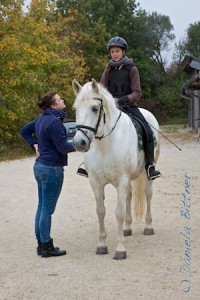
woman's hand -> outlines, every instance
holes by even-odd
[[[38,157],[40,154],[38,150],[38,144],[34,144],[33,147],[35,148],[36,156]]]

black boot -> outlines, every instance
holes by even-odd
[[[38,247],[36,248],[37,252],[37,255],[41,255],[42,245],[41,247],[41,243],[38,239]]]
[[[77,174],[85,177],[88,177],[88,174],[86,170],[82,168],[79,167],[77,171]]]
[[[55,248],[53,244],[53,240],[52,239],[47,243],[41,243],[42,248],[41,251],[41,256],[44,257],[59,256],[66,255],[66,251],[64,250],[60,250],[59,248]]]
[[[155,166],[156,165],[146,165],[146,168],[147,176],[149,180],[153,180],[157,178],[162,176],[162,175],[158,169],[156,171]]]
[[[36,249],[37,251],[37,255],[41,256],[39,255],[41,255],[42,247],[40,240],[38,240],[38,247]],[[59,250],[58,246],[57,248],[56,246],[55,249]]]

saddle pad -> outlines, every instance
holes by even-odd
[[[134,126],[135,126],[138,137],[138,146],[140,150],[144,150],[144,145],[143,141],[144,137],[144,134],[141,123],[132,116],[131,115],[131,119]],[[153,137],[154,147],[156,147],[157,143],[157,141],[154,133],[151,127],[151,129]]]

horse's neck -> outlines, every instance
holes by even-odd
[[[103,129],[103,135],[107,137],[102,139],[106,142],[104,143],[110,143],[114,146],[115,143],[119,144],[124,142],[122,140],[132,138],[130,139],[136,140],[137,138],[136,130],[132,123],[130,118],[123,112],[117,109],[115,111],[110,118],[107,120]]]
[[[111,139],[117,134],[117,136],[122,136],[127,135],[126,132],[131,130],[133,133],[135,130],[130,118],[123,112],[119,110],[116,106],[115,100],[110,98],[109,97],[109,96],[104,93],[103,95],[105,100],[104,105],[105,119],[105,123],[103,127],[103,134],[104,136],[111,132],[109,135]]]
[[[120,115],[120,110],[116,107],[115,100],[113,101],[107,101],[106,107],[105,110],[107,127],[113,127],[115,123],[119,121],[118,119]]]

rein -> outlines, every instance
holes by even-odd
[[[96,139],[100,140],[106,137],[112,133],[116,126],[121,116],[121,112],[122,114],[121,110],[120,113],[117,119],[115,124],[109,133],[105,135],[104,134],[100,137],[95,136]]]
[[[105,135],[104,134],[100,137],[96,136],[99,126],[102,116],[103,114],[104,116],[104,124],[106,123],[105,119],[105,115],[103,107],[102,100],[101,98],[94,98],[95,100],[99,100],[101,102],[99,114],[96,126],[95,127],[95,128],[89,126],[83,125],[80,124],[76,125],[77,130],[80,130],[88,139],[91,143],[91,141],[87,134],[83,129],[87,129],[95,133],[95,139],[101,140],[102,139],[112,133],[112,132],[115,128],[121,116],[121,111],[115,123],[115,124],[109,133]]]

